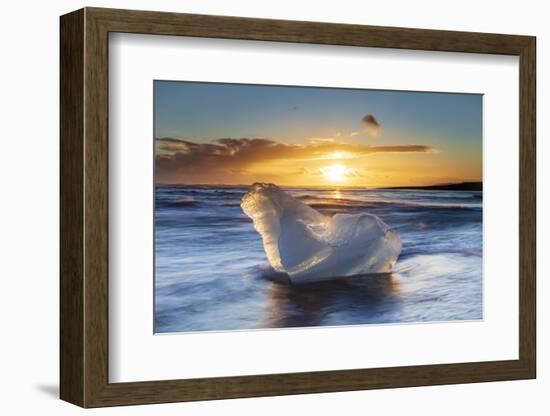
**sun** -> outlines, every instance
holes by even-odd
[[[342,182],[346,180],[349,169],[342,165],[338,164],[333,165],[329,166],[322,169],[322,173],[327,180],[335,182]]]

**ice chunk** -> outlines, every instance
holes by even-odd
[[[332,217],[326,216],[291,196],[273,184],[255,183],[242,199],[241,208],[253,221],[255,228],[262,237],[264,249],[271,265],[276,271],[287,273],[293,283],[300,283],[361,274],[385,273],[391,271],[401,251],[400,237],[375,215],[366,213],[352,214],[337,214]]]

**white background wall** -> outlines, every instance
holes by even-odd
[[[548,192],[542,192],[550,171],[542,165],[550,162],[550,146],[544,140],[545,103],[550,100],[550,78],[544,76],[550,71],[550,29],[545,1],[520,1],[396,1],[374,2],[343,0],[329,2],[289,0],[265,1],[228,0],[224,2],[212,0],[175,1],[164,0],[84,1],[55,0],[30,2],[21,0],[17,2],[4,2],[1,13],[0,116],[0,181],[2,193],[0,208],[0,315],[2,341],[0,345],[0,408],[3,414],[44,414],[67,415],[84,412],[78,408],[58,400],[58,132],[58,16],[83,6],[95,6],[303,20],[536,35],[538,44],[538,227],[538,302],[539,360],[537,380],[330,394],[324,394],[183,404],[172,404],[86,411],[88,414],[201,415],[223,414],[266,415],[313,413],[320,415],[349,414],[410,414],[414,415],[517,414],[542,415],[549,412],[550,364],[544,350],[549,334],[541,329],[549,316],[543,300],[550,298],[549,287],[543,280],[549,264],[543,257],[545,244],[550,236],[549,221],[542,216],[549,208]]]

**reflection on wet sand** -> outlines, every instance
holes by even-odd
[[[366,324],[374,322],[378,323],[385,322],[384,316],[387,315],[389,320],[392,312],[400,306],[398,278],[391,274],[378,274],[380,275],[357,276],[301,285],[293,285],[281,279],[271,281],[267,289],[267,307],[262,327],[304,327],[324,325],[338,325],[340,314],[346,314],[346,324]]]

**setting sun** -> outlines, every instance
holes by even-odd
[[[335,164],[322,169],[323,174],[325,178],[331,181],[337,182],[341,182],[346,180],[349,169],[339,164]]]

